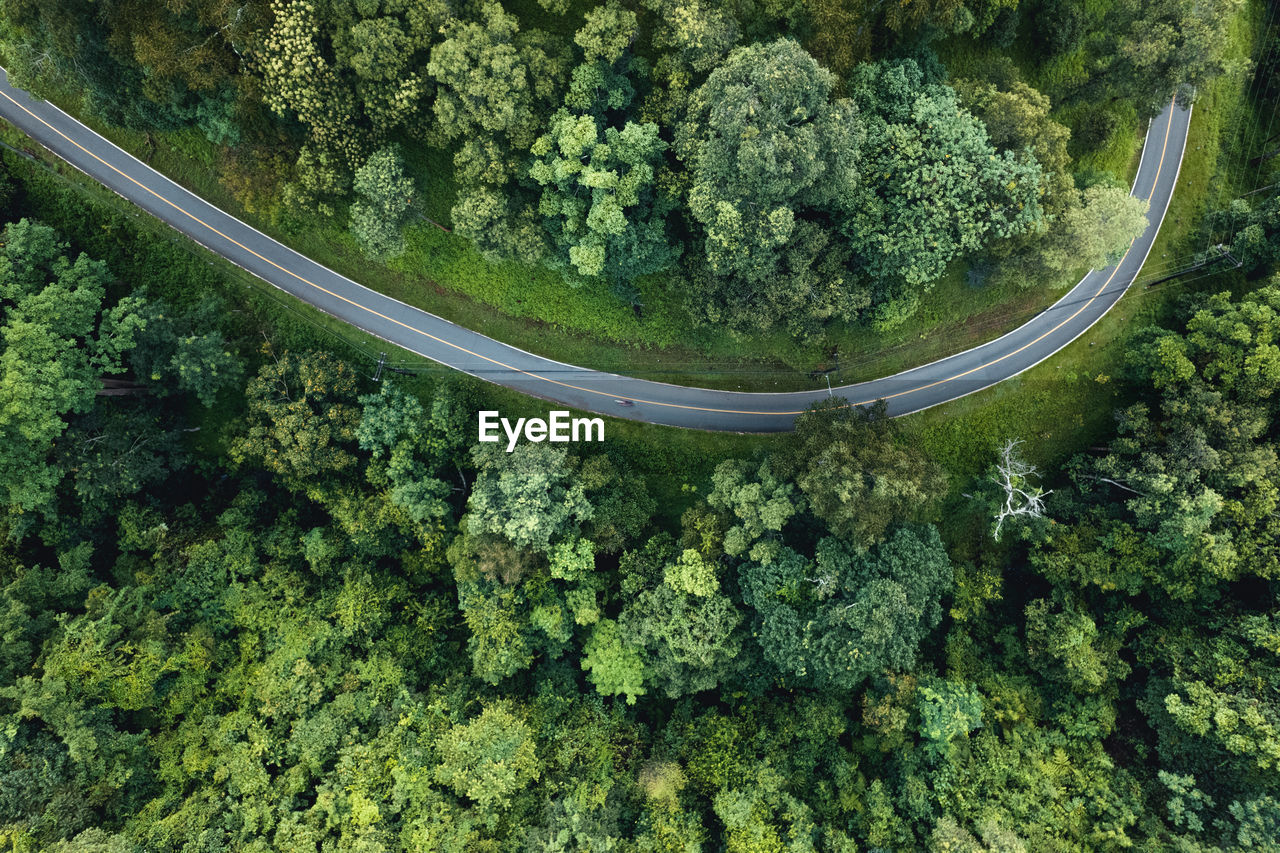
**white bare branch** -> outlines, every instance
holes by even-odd
[[[1038,469],[1024,460],[1018,453],[1018,447],[1024,442],[1010,438],[1001,448],[995,472],[990,479],[1005,491],[1005,500],[997,516],[993,535],[995,540],[999,541],[1005,520],[1012,517],[1022,516],[1042,518],[1044,514],[1044,498],[1052,493],[1032,484],[1030,478],[1039,476]]]

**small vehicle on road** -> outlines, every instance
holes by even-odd
[[[627,399],[615,399],[615,403],[621,406],[628,407],[632,407],[635,405],[634,401]]]

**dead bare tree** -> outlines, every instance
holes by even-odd
[[[1042,519],[1044,513],[1044,498],[1053,493],[1029,482],[1031,477],[1038,477],[1038,469],[1019,456],[1018,449],[1023,440],[1008,439],[1000,450],[996,470],[989,478],[1005,491],[1005,499],[997,515],[993,537],[999,541],[1004,523],[1008,518],[1022,516]]]

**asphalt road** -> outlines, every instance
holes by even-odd
[[[829,392],[745,393],[679,386],[576,367],[521,350],[375,292],[326,268],[216,208],[128,154],[56,107],[11,86],[0,68],[0,115],[64,160],[189,237],[282,290],[338,318],[398,346],[473,376],[571,407],[639,421],[716,431],[769,432],[790,430],[797,415]],[[1090,328],[1119,300],[1142,266],[1154,242],[1175,187],[1188,132],[1191,111],[1170,105],[1150,125],[1132,194],[1150,201],[1149,226],[1115,267],[1090,273],[1058,302],[1017,329],[979,347],[884,378],[835,388],[834,394],[860,405],[884,399],[895,417],[944,403],[1009,379],[1048,358]]]

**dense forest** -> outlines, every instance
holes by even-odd
[[[1232,65],[1226,45],[1245,0],[895,0],[889,3],[830,0],[553,0],[494,2],[431,0],[3,0],[0,50],[15,81],[39,93],[72,93],[86,113],[114,125],[153,131],[194,126],[229,154],[219,168],[224,183],[246,207],[288,234],[339,218],[370,258],[386,261],[406,252],[406,232],[435,212],[488,257],[556,270],[565,289],[597,282],[640,311],[642,280],[681,306],[683,325],[813,338],[834,322],[892,330],[914,315],[952,262],[963,261],[978,279],[1049,289],[1120,254],[1145,225],[1143,204],[1127,196],[1130,162],[1145,123],[1176,95],[1184,102]],[[977,46],[988,52],[953,75],[939,58]],[[431,149],[448,153],[415,179],[407,164]]]
[[[1240,267],[1204,280],[1127,340],[1118,409],[1104,435],[1080,437],[1065,463],[1036,470],[1017,438],[989,447],[977,478],[928,455],[906,423],[832,402],[803,414],[793,432],[697,463],[642,448],[676,443],[663,428],[599,445],[498,447],[475,443],[476,412],[502,393],[461,377],[385,375],[193,253],[21,154],[0,149],[0,849],[23,853],[500,851],[1061,853],[1131,849],[1203,853],[1280,850],[1280,194],[1257,192],[1205,215],[1192,242],[1223,244]],[[398,252],[418,189],[404,171],[412,145],[453,146],[459,171],[452,225],[484,246],[563,270],[566,286],[665,272],[697,316],[727,327],[780,323],[801,333],[834,317],[907,313],[950,259],[981,254],[998,274],[1036,277],[1108,256],[1134,211],[1117,176],[1072,170],[1079,135],[1101,147],[1123,114],[1145,117],[1220,72],[1230,0],[713,3],[697,0],[526,7],[375,0],[303,2],[0,0],[0,51],[18,80],[77,90],[102,120],[154,131],[191,125],[242,157],[222,178],[294,224],[341,216],[374,256]],[[993,41],[1060,64],[1069,130],[1009,63],[997,79],[949,78],[933,46],[955,38]],[[1280,113],[1276,63],[1261,62],[1247,74],[1260,116]],[[1274,176],[1275,136],[1239,159]],[[926,196],[971,218],[951,221],[918,203]]]
[[[348,362],[318,348],[293,347],[256,312],[224,304],[205,265],[139,235],[26,177],[3,186],[8,211],[59,219],[94,258],[51,225],[21,214],[4,226],[0,265],[4,528],[0,565],[0,843],[14,851],[826,851],[1275,850],[1280,828],[1280,282],[1261,265],[1246,292],[1189,298],[1180,317],[1139,333],[1124,378],[1135,401],[1117,413],[1114,435],[1040,481],[1010,445],[987,477],[958,485],[876,410],[813,409],[790,436],[716,465],[674,518],[624,453],[521,445],[511,455],[471,441],[478,388],[457,382],[375,381]],[[1277,258],[1274,210],[1249,227]],[[1044,506],[1020,515],[1018,493]]]

